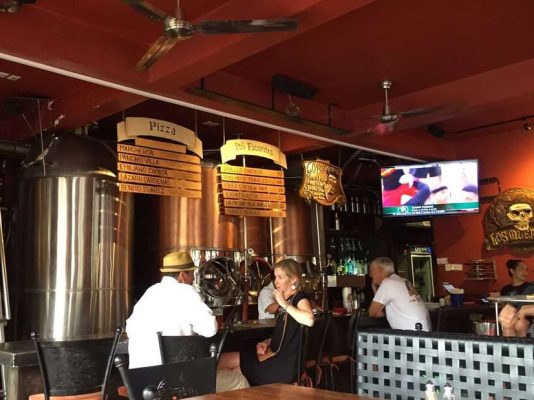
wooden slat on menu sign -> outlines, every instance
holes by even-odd
[[[186,153],[186,146],[172,143],[152,140],[139,137],[135,137],[135,145],[145,147],[152,148],[180,153]]]
[[[171,196],[176,196],[194,198],[201,198],[203,194],[199,191],[189,190],[184,190],[175,188],[155,186],[148,186],[136,184],[126,183],[119,183],[119,190],[123,192],[139,193],[144,194],[162,195]]]
[[[180,161],[195,164],[200,164],[200,160],[198,156],[189,155],[185,154],[180,154],[168,151],[161,150],[157,150],[148,148],[122,144],[117,144],[117,151],[119,152],[148,157],[159,158],[171,160],[176,161]]]
[[[119,181],[123,182],[127,182],[160,186],[173,187],[179,187],[187,189],[197,190],[201,190],[201,182],[196,182],[177,180],[159,177],[131,174],[129,173],[119,172]]]
[[[257,184],[273,185],[282,186],[284,185],[284,180],[277,178],[271,178],[254,176],[238,175],[229,174],[221,173],[221,181],[237,182]]]
[[[178,170],[192,172],[201,172],[201,165],[196,165],[165,160],[135,155],[118,153],[118,161],[123,162],[132,163],[150,166],[156,167],[160,167]]]
[[[257,168],[244,167],[234,166],[227,164],[222,164],[220,167],[220,172],[225,173],[247,175],[263,176],[268,177],[283,178],[284,176],[283,171]]]
[[[282,202],[274,202],[266,201],[264,202],[260,201],[244,200],[224,199],[223,203],[225,208],[228,207],[236,207],[254,209],[273,209],[286,210],[286,204]]]
[[[237,191],[223,191],[223,197],[226,199],[238,199],[249,200],[268,201],[285,202],[285,195],[274,194],[262,193],[249,192]]]
[[[253,184],[242,183],[228,182],[222,182],[221,186],[223,190],[227,190],[244,191],[255,192],[270,193],[285,194],[285,186],[276,186]]]
[[[137,174],[150,175],[168,178],[191,181],[195,181],[199,182],[201,179],[201,173],[193,173],[154,167],[134,164],[130,164],[118,162],[118,170],[123,172],[127,172]]]
[[[247,216],[270,217],[286,217],[286,212],[277,210],[262,210],[252,209],[230,208],[224,208],[224,212],[226,215],[243,216]]]

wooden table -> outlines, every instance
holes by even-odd
[[[189,400],[286,400],[290,399],[307,400],[373,400],[369,397],[346,393],[329,391],[321,389],[309,388],[300,386],[284,384],[271,384],[238,390],[204,395],[191,398]]]

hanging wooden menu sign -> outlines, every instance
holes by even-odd
[[[284,171],[276,170],[235,166],[224,163],[219,166],[219,200],[221,212],[226,215],[272,217],[286,217],[286,203],[284,181]],[[270,159],[279,164],[285,164],[285,155],[275,147],[261,142],[251,141],[232,140],[227,142],[221,149],[221,154],[231,148],[231,152],[222,155],[223,160],[233,159],[237,155],[259,156]]]
[[[303,161],[302,164],[304,170],[302,183],[299,191],[299,195],[309,201],[314,200],[319,204],[328,206],[336,203],[343,204],[347,201],[342,186],[342,173],[341,168],[335,166],[326,161],[320,159],[313,161]]]
[[[200,158],[195,155],[184,154],[191,146],[136,137],[137,134],[144,134],[140,130],[132,134],[125,133],[128,120],[120,123],[118,129],[118,141],[135,138],[135,145],[117,143],[118,159],[117,165],[120,191],[147,194],[196,198],[201,198],[201,173]],[[159,121],[161,129],[171,135],[171,125],[161,124],[165,121]],[[149,127],[156,127],[155,122],[149,119],[136,119],[139,120],[147,120],[145,125]],[[196,150],[201,149],[202,145],[197,138]],[[137,128],[142,129],[144,125],[139,121],[137,121]],[[165,136],[152,132],[151,136]]]

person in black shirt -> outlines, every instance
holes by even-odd
[[[511,259],[507,261],[506,265],[509,274],[512,279],[512,283],[504,286],[501,290],[501,296],[510,296],[519,295],[534,294],[534,284],[527,281],[528,275],[528,268],[523,260],[515,259]]]

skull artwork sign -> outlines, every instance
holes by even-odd
[[[525,188],[513,188],[502,193],[494,199],[490,207],[485,214],[485,241],[487,251],[501,247],[510,247],[517,251],[524,252],[534,252],[534,227],[530,225],[533,223],[534,190]]]
[[[530,205],[525,203],[518,203],[510,206],[507,216],[510,220],[514,222],[514,227],[519,230],[524,231],[528,230],[530,226],[530,221],[532,218],[532,209]]]

